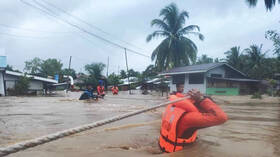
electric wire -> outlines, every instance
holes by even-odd
[[[111,41],[95,34],[83,28],[76,24],[74,24],[62,18],[59,18],[57,14],[53,16],[54,12],[47,8],[36,1],[33,1],[38,3],[35,4],[37,4],[45,9],[45,10],[42,9],[30,3],[26,2],[22,0],[19,0],[23,3],[31,7],[41,11],[55,18],[60,20],[77,29],[81,31],[82,32],[94,37],[110,44],[114,46],[128,51],[129,52],[145,57],[150,58],[150,56],[146,55],[141,53],[125,47],[117,43]],[[49,13],[48,10],[49,11],[53,13],[53,14]],[[48,11],[46,11],[47,9]]]

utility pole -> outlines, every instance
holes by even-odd
[[[109,63],[109,57],[108,55],[107,66],[107,77],[108,79],[108,75]]]
[[[70,73],[71,63],[72,55],[71,57],[70,55],[69,65],[69,69],[68,67],[69,71]]]
[[[128,86],[129,94],[131,94],[130,86],[129,75],[128,66],[127,55],[126,48],[124,48],[125,52],[126,68],[127,66],[127,72]]]

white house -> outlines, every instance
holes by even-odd
[[[0,68],[0,95],[5,96],[5,95],[9,95],[9,89],[14,89],[15,85],[19,79],[20,76],[24,76],[24,74],[22,73],[5,70],[3,67],[1,70]],[[43,91],[47,86],[47,85],[59,83],[55,80],[46,78],[30,75],[25,75],[30,78],[29,90],[32,91]]]
[[[199,89],[202,93],[212,95],[210,94],[217,95],[232,95],[247,94],[252,93],[256,91],[258,86],[259,80],[249,79],[245,74],[241,72],[229,65],[225,63],[208,63],[210,64],[190,65],[191,66],[178,67],[171,69],[160,74],[161,75],[165,76],[170,78],[170,91],[176,91],[176,84],[184,84],[184,93],[192,89]]]

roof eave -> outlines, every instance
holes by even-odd
[[[190,71],[180,72],[166,73],[162,73],[158,75],[160,76],[173,75],[184,74],[197,73],[201,73],[208,72],[204,70],[200,70],[198,71]]]

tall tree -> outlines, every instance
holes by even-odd
[[[40,73],[41,71],[41,65],[43,61],[44,60],[39,59],[41,58],[36,57],[34,58],[33,59],[29,61],[25,61],[25,66],[24,70],[28,72],[26,73],[34,74],[35,74],[35,75]]]
[[[262,45],[259,46],[255,45],[251,45],[250,48],[248,48],[244,50],[248,56],[248,66],[246,67],[250,68],[246,70],[251,77],[259,79],[263,78],[264,74],[264,67],[265,67],[263,63],[264,63],[266,51],[264,54],[262,51]]]
[[[236,47],[233,47],[228,51],[224,53],[226,56],[226,62],[237,69],[242,71],[243,70],[244,58],[241,51],[239,46],[234,46]]]
[[[127,74],[125,70],[121,70],[120,73],[121,80],[122,79],[127,78]]]
[[[205,54],[204,54],[200,57],[199,57],[196,63],[196,64],[200,64],[213,63],[213,58],[209,57]]]
[[[147,36],[147,42],[148,42],[157,37],[161,37],[165,38],[156,48],[152,53],[151,59],[155,62],[156,67],[161,71],[167,69],[184,65],[188,65],[191,63],[195,63],[196,59],[197,51],[197,47],[194,42],[184,35],[194,35],[198,36],[200,40],[204,40],[204,36],[199,32],[200,30],[199,26],[195,25],[191,25],[184,27],[185,21],[189,16],[188,12],[184,11],[180,12],[175,3],[171,3],[171,4],[167,6],[161,10],[159,15],[163,19],[155,19],[151,21],[151,26],[157,26],[160,30],[155,31],[151,34]]]
[[[49,76],[53,76],[57,74],[60,74],[62,69],[63,63],[62,65],[61,61],[54,58],[50,58],[48,59],[43,61],[40,66],[41,68],[40,70],[42,75],[46,77]]]
[[[268,31],[267,31],[265,36],[266,38],[271,40],[273,42],[274,50],[273,49],[275,55],[276,53],[280,58],[280,36],[278,32],[274,30],[270,30]]]
[[[100,79],[102,75],[102,71],[104,70],[105,66],[105,64],[101,63],[91,63],[93,64],[89,64],[85,65],[85,69],[89,74],[97,79]]]
[[[264,0],[265,5],[267,10],[270,10],[270,12],[275,5],[277,0]],[[255,7],[258,1],[259,0],[246,0],[246,1],[250,6]],[[280,0],[278,0],[279,5],[280,4]]]
[[[76,71],[74,69],[70,69],[66,68],[62,70],[61,73],[62,75],[66,75],[71,76],[75,79],[76,79]]]

